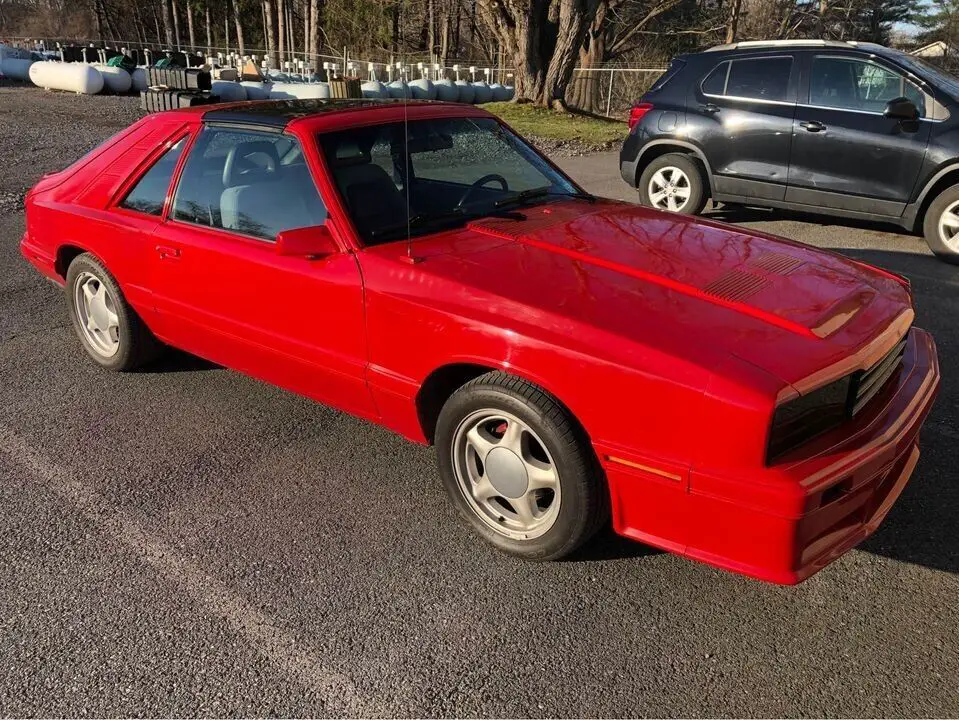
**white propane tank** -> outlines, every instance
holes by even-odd
[[[148,75],[146,69],[141,67],[135,69],[131,75],[132,86],[135,91],[140,92],[146,91],[148,88]]]
[[[104,79],[100,72],[90,65],[82,63],[69,63],[50,61],[40,61],[32,64],[29,71],[30,80],[39,87],[50,90],[52,89],[91,95],[99,93],[104,88]]]
[[[247,99],[247,91],[240,83],[222,80],[214,80],[211,84],[211,93],[219,97],[221,102],[227,102],[242,101]]]
[[[493,95],[491,90],[488,84],[482,81],[472,83],[474,91],[474,104],[484,104],[492,101]]]
[[[447,79],[435,81],[434,86],[436,93],[436,98],[441,101],[450,102],[459,102],[459,89],[455,86],[453,82]]]
[[[378,81],[371,81],[362,84],[361,87],[362,94],[364,98],[386,98],[390,97],[388,88],[382,83]]]
[[[492,95],[492,100],[495,102],[504,102],[510,100],[510,92],[506,87],[498,83],[494,83],[490,87]]]
[[[329,99],[331,95],[328,83],[321,83],[275,83],[270,93],[270,99]]]
[[[121,68],[100,64],[92,66],[102,75],[104,84],[103,90],[118,94],[123,94],[129,92],[132,85],[132,79],[130,73]]]
[[[409,83],[409,89],[413,98],[421,100],[432,100],[436,99],[436,90],[432,82],[426,78],[420,78]]]
[[[243,81],[239,84],[245,89],[247,99],[252,100],[262,100],[269,99],[271,95],[272,83],[256,81]]]
[[[474,102],[475,96],[475,91],[472,85],[468,81],[462,80],[457,80],[455,84],[458,92],[458,102],[470,104]]]
[[[0,75],[14,80],[25,81],[29,81],[29,71],[31,66],[35,61],[30,59],[10,58],[0,59]]]
[[[395,80],[387,86],[390,98],[404,98],[408,99],[412,97],[409,86],[403,80]]]

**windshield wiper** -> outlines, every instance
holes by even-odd
[[[370,237],[377,238],[402,230],[412,229],[426,224],[447,220],[464,216],[463,209],[455,208],[452,210],[440,213],[417,213],[411,216],[408,221],[401,221],[370,231]]]
[[[527,189],[509,197],[499,200],[494,203],[494,207],[499,208],[507,205],[518,204],[534,199],[547,196],[556,197],[565,197],[577,199],[582,199],[592,203],[596,201],[596,197],[588,193],[580,191],[555,193],[551,191],[551,186],[540,187]]]
[[[493,206],[497,208],[513,204],[518,204],[534,198],[545,196],[550,194],[551,186],[543,186],[524,190],[516,194],[506,198],[501,199],[495,202]]]

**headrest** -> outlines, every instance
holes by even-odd
[[[337,145],[334,155],[334,159],[337,166],[345,166],[361,164],[366,164],[371,162],[371,156],[369,148],[365,149],[361,148],[358,142],[351,140],[345,140]]]
[[[275,173],[280,163],[278,152],[274,143],[269,141],[249,141],[235,145],[229,152],[224,166],[222,180],[225,188],[246,184],[251,174],[270,174]]]

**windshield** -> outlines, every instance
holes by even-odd
[[[922,79],[944,91],[954,99],[959,100],[959,78],[927,62],[916,56],[898,51],[890,51],[895,54],[896,60]]]
[[[539,156],[532,148],[492,118],[452,118],[390,123],[321,134],[318,140],[336,185],[358,232],[367,245],[407,238],[407,226],[412,237],[461,224],[478,217],[505,213],[527,205],[551,201],[555,197],[580,195],[576,187]]]

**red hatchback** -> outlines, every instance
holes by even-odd
[[[918,461],[918,435],[940,383],[932,337],[914,326],[909,283],[898,276],[790,241],[590,196],[503,124],[482,110],[459,104],[366,102],[253,102],[170,112],[146,117],[61,173],[44,177],[28,195],[23,255],[45,275],[65,287],[72,324],[88,356],[107,369],[128,370],[148,362],[168,344],[384,425],[419,443],[436,443],[440,474],[454,505],[479,535],[503,550],[531,559],[556,559],[574,551],[611,517],[617,533],[765,581],[798,583],[875,531],[899,495]]]

